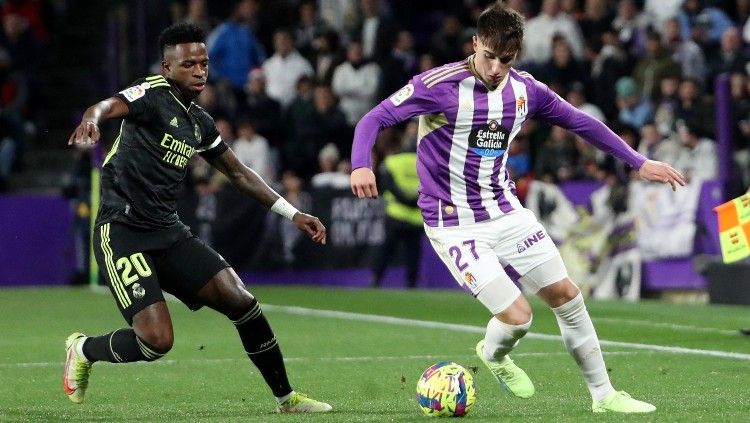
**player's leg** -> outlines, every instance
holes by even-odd
[[[257,300],[247,291],[244,285],[232,268],[225,268],[212,277],[206,285],[198,291],[196,297],[199,302],[227,316],[235,325],[248,357],[259,370],[279,403],[278,412],[326,412],[332,410],[330,405],[307,397],[294,391],[289,383],[280,347],[270,326]]]
[[[160,289],[152,257],[136,250],[138,235],[134,235],[123,225],[107,224],[97,228],[93,236],[95,257],[102,271],[102,276],[109,287],[122,314],[131,327],[119,328],[103,336],[88,337],[79,332],[70,335],[66,341],[66,359],[63,382],[65,392],[72,401],[78,403],[83,401],[92,365],[95,361],[105,361],[115,363],[156,360],[168,352],[172,345],[173,339],[171,319]]]
[[[492,247],[492,224],[478,224],[470,227],[437,228],[425,227],[425,231],[433,247],[460,285],[478,299],[493,315],[488,322],[486,335],[475,347],[478,356],[498,380],[501,386],[514,395],[525,398],[532,396],[534,392],[534,385],[524,371],[514,364],[508,355],[528,330],[532,320],[530,307],[518,288],[505,273]]]
[[[525,274],[521,279],[525,286],[538,290],[537,294],[552,308],[558,322],[565,346],[580,368],[593,400],[592,411],[599,412],[613,411],[618,412],[650,412],[656,410],[653,405],[633,399],[627,393],[615,391],[611,384],[595,329],[588,313],[580,289],[568,278],[562,259],[558,256],[538,266]]]
[[[223,314],[233,322],[248,356],[259,370],[280,404],[279,411],[286,412],[315,412],[328,411],[332,408],[327,404],[309,398],[293,391],[289,383],[281,351],[274,334],[258,302],[247,290],[238,276],[221,256],[196,237],[191,236],[171,246],[165,255],[159,258],[160,278],[163,289],[174,295],[191,308],[195,310],[205,305]]]

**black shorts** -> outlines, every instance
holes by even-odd
[[[144,230],[118,223],[107,223],[95,228],[93,238],[93,248],[95,257],[101,273],[106,281],[122,314],[131,326],[134,315],[148,306],[160,301],[164,301],[162,290],[175,296],[194,311],[202,307],[195,294],[214,276],[221,270],[230,266],[219,254],[191,233],[188,227],[180,223],[170,228],[162,230]]]

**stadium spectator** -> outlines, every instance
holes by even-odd
[[[315,108],[313,101],[313,85],[311,79],[303,75],[297,82],[296,87],[297,95],[282,118],[285,123],[286,134],[284,143],[281,150],[284,166],[306,180],[315,172],[315,160],[319,147],[317,140],[313,140],[310,135],[317,125],[314,118]]]
[[[572,84],[571,88],[566,97],[567,101],[580,110],[603,122],[606,122],[606,118],[600,108],[594,104],[587,101],[585,93],[585,87],[581,82],[577,82]]]
[[[578,155],[573,136],[564,129],[558,126],[553,126],[548,138],[543,145],[536,157],[535,169],[535,173],[538,179],[550,183],[557,183],[562,182],[576,178]]]
[[[340,107],[344,112],[349,126],[354,127],[362,116],[377,103],[377,91],[381,70],[377,63],[366,61],[363,53],[362,44],[356,41],[351,41],[347,47],[346,61],[336,67],[333,74],[332,85],[333,92],[340,100]]]
[[[246,118],[241,118],[237,123],[237,137],[232,145],[235,154],[241,163],[252,169],[266,181],[270,183],[276,180],[272,156],[268,140],[264,137],[256,132],[249,120]]]
[[[206,0],[189,0],[187,6],[187,12],[183,20],[183,21],[195,24],[202,28],[208,34],[217,24],[216,19],[208,13]]]
[[[664,28],[664,44],[673,61],[680,65],[682,77],[703,80],[706,74],[706,61],[705,56],[699,45],[695,43],[692,39],[683,39],[678,22],[676,18],[671,18],[665,21]]]
[[[662,136],[668,136],[674,132],[675,128],[675,116],[679,103],[678,90],[680,83],[680,79],[672,76],[662,79],[660,86],[660,100],[655,109],[654,120],[659,131]]]
[[[29,90],[25,77],[22,73],[13,69],[11,57],[6,50],[0,47],[0,191],[4,191],[9,175],[13,169],[20,169],[22,163],[26,145],[25,123],[23,113],[28,104]]]
[[[382,63],[388,56],[395,40],[397,32],[397,25],[395,21],[381,12],[381,0],[360,0],[361,20],[351,37],[352,40],[360,41],[362,47],[364,58],[368,60],[373,60],[378,63]]]
[[[305,0],[300,3],[298,7],[298,22],[294,29],[295,43],[296,49],[311,62],[313,61],[313,52],[316,50],[314,45],[319,35],[325,33],[328,29],[326,24],[319,15],[317,4],[314,0]]]
[[[324,145],[330,142],[334,144],[340,152],[348,157],[350,150],[351,129],[347,124],[345,113],[337,104],[330,85],[320,84],[314,88],[313,95],[313,111],[312,118],[309,129],[309,139],[315,143],[316,148],[320,148]]]
[[[678,90],[678,97],[679,101],[675,110],[675,119],[687,122],[700,130],[702,134],[714,134],[714,119],[713,106],[709,99],[703,97],[700,81],[690,79],[686,79],[681,81]]]
[[[640,56],[644,48],[645,40],[645,31],[648,24],[648,20],[645,14],[641,13],[635,0],[619,0],[616,16],[612,23],[612,27],[617,33],[620,41],[625,49],[629,52],[631,56]]]
[[[0,10],[1,15],[12,14],[22,17],[27,24],[36,41],[40,45],[45,45],[49,44],[49,31],[44,20],[46,14],[44,1],[40,0],[9,0],[3,3],[1,12]]]
[[[635,127],[641,127],[644,123],[653,118],[653,109],[649,100],[639,92],[638,88],[634,79],[630,77],[623,77],[617,80],[615,86],[617,97],[617,106],[619,110],[618,120],[625,124]]]
[[[677,16],[681,29],[682,35],[684,39],[696,38],[697,37],[701,40],[696,40],[700,45],[702,41],[707,44],[717,44],[722,35],[726,30],[734,25],[726,13],[719,8],[711,6],[706,6],[706,1],[702,0],[685,0]],[[704,34],[697,35],[696,31],[701,32],[705,31]]]
[[[656,27],[661,27],[664,21],[677,15],[681,7],[685,0],[646,0],[644,6],[644,10],[650,22]]]
[[[591,69],[592,88],[588,93],[593,102],[600,107],[609,121],[617,120],[618,110],[616,104],[616,97],[615,84],[619,78],[628,74],[631,68],[626,52],[622,48],[615,32],[608,32],[603,35],[601,42],[594,40],[588,40],[586,48],[587,56]]]
[[[207,40],[208,52],[211,58],[211,77],[215,80],[225,80],[229,82],[236,94],[240,95],[248,74],[252,68],[259,66],[264,62],[266,56],[262,46],[257,39],[250,25],[258,12],[259,5],[257,0],[240,0],[236,5],[229,19],[217,27],[209,36]]]
[[[645,56],[638,60],[634,70],[633,75],[643,95],[652,103],[658,100],[661,80],[668,76],[680,76],[680,68],[678,64],[674,62],[667,51],[662,47],[661,36],[657,31],[648,31],[645,46]]]
[[[449,15],[443,18],[440,29],[433,34],[430,41],[430,51],[434,56],[438,62],[445,63],[453,62],[461,60],[465,58],[463,46],[465,38],[463,34],[463,28],[457,16]]]
[[[539,70],[540,79],[549,85],[555,92],[564,97],[575,83],[586,84],[588,79],[586,72],[582,65],[573,57],[569,42],[566,38],[558,34],[553,37],[552,46],[552,58]]]
[[[281,106],[277,101],[269,97],[266,91],[266,78],[263,70],[259,68],[250,72],[248,76],[248,81],[245,87],[245,101],[239,106],[240,114],[248,118],[255,131],[267,138],[273,146],[278,146],[282,145],[283,131],[281,127]]]
[[[407,83],[409,79],[413,74],[418,73],[417,55],[414,49],[414,40],[412,35],[409,31],[403,30],[398,33],[396,41],[389,57],[382,65],[382,69],[377,98],[384,99],[395,92]]]
[[[541,13],[533,18],[528,20],[526,24],[526,35],[524,39],[522,60],[538,64],[543,64],[551,58],[552,41],[555,34],[560,34],[568,40],[574,56],[578,59],[583,58],[583,48],[584,44],[580,29],[576,21],[570,16],[560,11],[560,0],[543,0]]]
[[[295,98],[295,84],[302,76],[311,77],[315,74],[311,64],[294,48],[294,40],[291,32],[287,30],[281,29],[274,32],[274,55],[268,59],[263,64],[263,69],[265,73],[267,82],[266,91],[269,97],[279,102],[283,110],[288,108]]]
[[[417,165],[416,144],[418,125],[415,121],[409,121],[400,148],[385,157],[379,168],[379,181],[385,205],[386,220],[385,225],[385,239],[374,255],[370,287],[380,287],[387,266],[393,254],[400,251],[406,270],[407,288],[416,288],[419,276],[419,267],[421,252],[421,241],[423,230],[423,221],[420,210],[417,204],[419,180],[416,170]]]
[[[28,20],[23,16],[14,10],[10,10],[2,14],[2,21],[3,31],[0,32],[0,47],[5,48],[9,55],[14,68],[22,72],[30,82],[35,85],[39,70],[38,67],[41,62],[41,58],[43,53],[39,45],[30,29]]]
[[[340,36],[335,30],[327,30],[317,36],[315,43],[313,45],[314,49],[310,60],[315,72],[316,82],[330,85],[333,75],[336,66],[343,62],[343,55],[340,50]]]
[[[638,146],[638,152],[649,159],[660,161],[673,162],[676,158],[678,152],[679,146],[675,141],[670,138],[665,138],[659,131],[655,122],[650,121],[643,125],[640,130],[641,140]]]
[[[236,108],[236,99],[231,93],[231,89],[221,84],[217,85],[207,84],[200,96],[197,96],[196,103],[212,115],[222,117],[232,117]]]
[[[678,152],[674,165],[676,169],[683,173],[690,183],[700,183],[706,180],[715,179],[718,175],[718,157],[716,143],[702,134],[699,127],[695,126],[688,122],[684,121],[680,121],[677,125],[677,131],[681,146]]]
[[[713,83],[716,77],[722,73],[729,73],[738,71],[747,72],[750,68],[747,63],[750,62],[750,56],[742,50],[742,42],[738,28],[731,27],[725,30],[721,37],[720,50],[710,60],[708,66],[708,73],[707,88],[713,87]]]
[[[310,185],[313,188],[321,188],[344,189],[348,188],[350,181],[349,174],[338,169],[338,165],[340,160],[340,156],[338,148],[332,143],[328,143],[319,151],[318,158],[319,172],[312,177]]]
[[[430,69],[436,67],[436,63],[435,59],[433,55],[429,53],[424,53],[419,56],[419,63],[418,67],[419,69],[419,73],[425,72]]]
[[[347,41],[359,24],[359,10],[357,1],[353,0],[317,0],[320,15],[324,21],[338,33],[344,36]]]
[[[609,12],[607,0],[585,0],[584,11],[583,17],[579,20],[579,24],[582,34],[587,38],[591,38],[600,39],[603,33],[612,29],[612,23],[613,19]]]

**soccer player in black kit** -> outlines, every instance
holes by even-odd
[[[181,23],[166,28],[158,38],[162,61],[162,74],[147,77],[111,97],[88,108],[68,144],[95,144],[101,136],[97,125],[105,119],[123,118],[120,132],[104,162],[101,181],[101,207],[96,219],[92,243],[96,260],[122,314],[130,326],[101,336],[88,337],[80,333],[71,334],[66,341],[66,358],[63,382],[65,393],[75,404],[83,401],[92,365],[96,361],[119,363],[155,360],[165,355],[173,345],[172,321],[161,290],[171,293],[193,310],[206,306],[227,316],[234,324],[249,358],[257,367],[277,400],[279,412],[327,412],[331,406],[294,391],[288,380],[280,347],[258,303],[228,263],[217,253],[192,234],[176,214],[176,202],[180,185],[186,174],[186,163],[197,152],[214,167],[226,175],[237,189],[290,220],[314,241],[325,245],[326,229],[316,217],[298,211],[264,183],[255,172],[241,164],[219,135],[211,116],[192,102],[205,87],[209,63],[203,31],[195,24]]]

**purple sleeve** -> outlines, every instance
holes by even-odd
[[[644,156],[634,150],[602,122],[579,110],[561,98],[544,84],[532,79],[531,88],[535,95],[531,98],[534,104],[530,104],[530,116],[549,123],[557,125],[578,135],[597,148],[625,162],[635,169],[639,169],[646,160]]]
[[[433,113],[439,111],[439,104],[435,101],[431,92],[422,82],[420,76],[415,76],[408,84],[376,106],[359,121],[355,129],[351,157],[352,170],[363,167],[371,168],[371,152],[379,132],[383,128],[392,126],[418,115]]]

